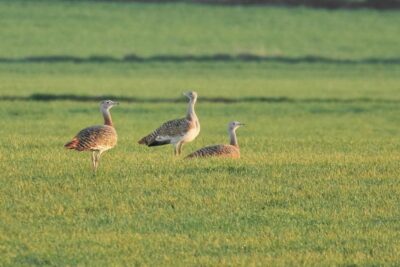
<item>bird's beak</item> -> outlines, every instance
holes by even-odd
[[[188,97],[187,92],[183,92],[183,95],[187,97]]]
[[[243,123],[239,123],[240,126],[245,126],[247,124]]]
[[[113,102],[113,105],[119,105],[119,102]]]

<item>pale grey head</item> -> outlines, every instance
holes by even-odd
[[[104,100],[100,102],[100,109],[103,111],[108,111],[110,109],[114,106],[119,105],[119,103],[111,100]]]
[[[228,130],[229,132],[234,131],[241,126],[243,126],[246,124],[237,121],[233,121],[229,123],[228,126]]]
[[[197,92],[193,91],[187,91],[189,92],[184,92],[183,95],[185,95],[191,102],[195,102],[197,99]]]

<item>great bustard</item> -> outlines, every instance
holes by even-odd
[[[193,91],[190,91],[183,94],[189,98],[188,108],[186,117],[184,118],[168,121],[164,123],[158,128],[154,131],[137,142],[140,144],[144,144],[150,147],[153,146],[158,146],[168,144],[174,145],[175,155],[181,154],[183,144],[193,141],[198,135],[200,131],[200,124],[194,108],[197,98],[197,93]]]
[[[73,149],[79,151],[92,151],[92,162],[94,171],[96,172],[99,162],[102,153],[114,147],[117,143],[117,133],[113,125],[110,110],[114,106],[120,103],[109,100],[105,100],[100,103],[100,109],[103,115],[104,119],[104,125],[98,125],[89,127],[82,130],[69,142],[64,145],[67,149]]]
[[[221,157],[236,158],[240,158],[240,153],[239,146],[237,140],[236,133],[236,129],[245,124],[235,121],[228,124],[228,130],[230,137],[230,145],[223,145],[225,144],[209,146],[200,149],[188,155],[186,158],[209,157]]]

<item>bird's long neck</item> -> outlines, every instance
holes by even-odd
[[[239,147],[237,140],[236,131],[236,129],[231,129],[229,130],[230,140],[230,145],[234,145],[233,146]]]
[[[103,109],[101,110],[104,118],[104,124],[106,125],[113,126],[113,124],[111,116],[109,109]]]
[[[193,120],[197,119],[197,114],[196,116],[194,105],[195,107],[196,99],[191,99],[188,105],[187,113],[186,118],[189,120]]]

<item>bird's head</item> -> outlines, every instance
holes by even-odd
[[[193,91],[187,91],[189,92],[184,92],[183,95],[184,95],[188,98],[190,99],[188,100],[195,102],[197,99],[197,92]]]
[[[108,110],[114,106],[119,105],[119,103],[111,100],[104,100],[100,102],[100,106],[101,110]]]
[[[234,131],[241,126],[243,126],[246,124],[237,121],[233,121],[229,123],[228,126],[228,131]]]

